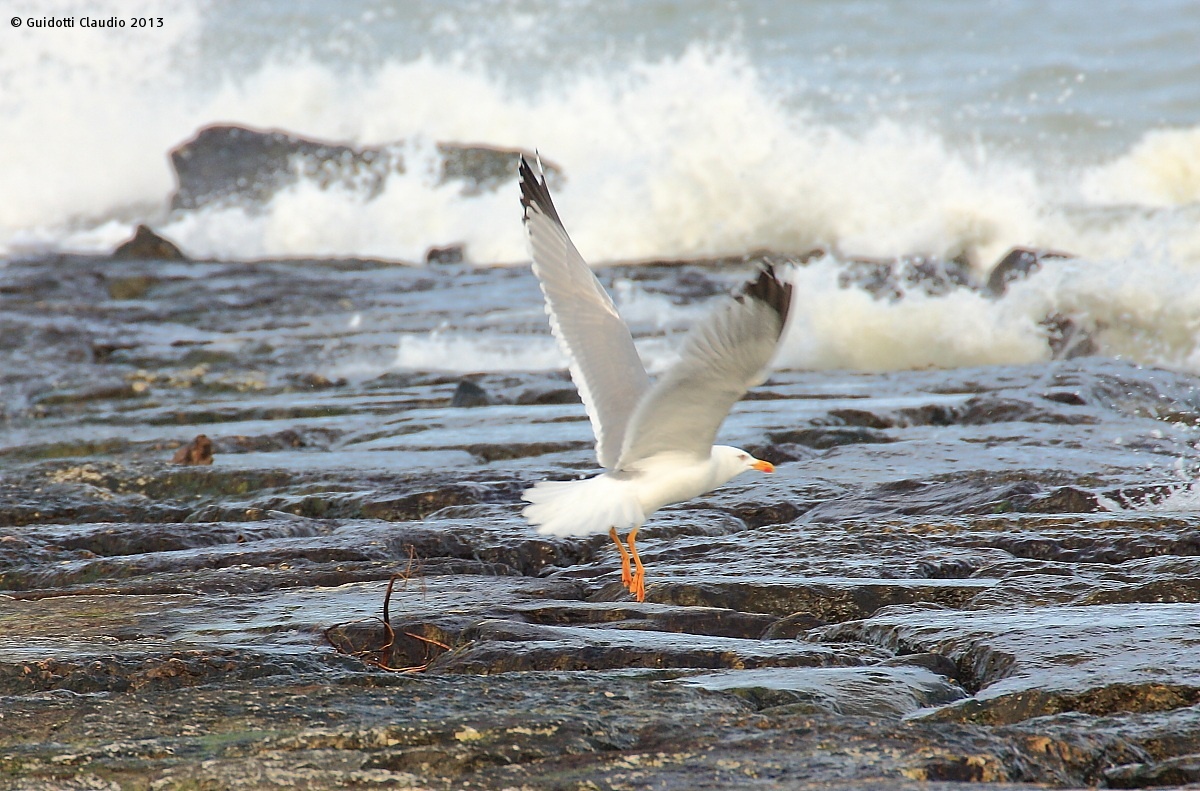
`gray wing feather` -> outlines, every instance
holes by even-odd
[[[637,353],[628,327],[618,314],[611,299],[574,246],[560,220],[543,178],[537,179],[523,156],[519,168],[525,229],[529,240],[534,272],[540,282],[552,331],[569,360],[570,371],[590,419],[595,437],[597,458],[602,468],[616,468],[631,417],[650,386],[650,380]]]
[[[761,383],[764,370],[773,356],[786,321],[791,295],[792,284],[780,281],[769,266],[759,276],[702,323],[693,328],[685,339],[680,360],[657,381],[633,415],[617,466],[620,470],[662,451],[679,451],[707,460],[719,428],[731,408],[752,386]]]

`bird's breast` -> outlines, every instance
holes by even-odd
[[[685,501],[705,493],[716,487],[715,468],[711,460],[698,460],[693,457],[675,453],[665,453],[653,456],[641,462],[633,472],[631,478],[640,504],[646,516],[666,505]]]

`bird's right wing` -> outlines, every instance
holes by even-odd
[[[569,360],[569,368],[591,422],[596,441],[596,454],[601,466],[611,469],[616,467],[631,416],[645,393],[650,389],[650,380],[636,351],[630,331],[618,314],[611,299],[572,243],[555,209],[543,177],[537,178],[523,156],[519,168],[525,229],[529,240],[534,272],[540,282],[552,331]]]
[[[703,322],[695,326],[686,337],[679,361],[663,374],[638,407],[628,429],[618,466],[622,470],[660,452],[682,452],[698,459],[708,459],[718,430],[731,408],[749,388],[762,382],[763,374],[775,352],[790,309],[792,284],[780,278],[769,265]]]

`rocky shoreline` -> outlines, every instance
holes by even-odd
[[[519,492],[534,481],[592,469],[591,432],[570,383],[560,372],[471,375],[389,369],[398,335],[437,327],[544,335],[539,293],[528,271],[447,265],[422,268],[348,259],[234,263],[54,255],[8,262],[0,286],[3,434],[0,456],[0,788],[918,788],[989,783],[992,788],[1173,786],[1200,782],[1200,518],[1186,503],[1179,471],[1194,469],[1200,404],[1195,377],[1090,356],[1026,366],[870,374],[782,371],[735,409],[721,436],[779,464],[775,477],[735,484],[657,515],[639,542],[650,573],[645,604],[628,601],[609,540],[548,539],[532,533],[520,518]],[[754,262],[729,268],[679,263],[602,270],[684,304],[727,290]],[[172,464],[175,454],[200,433],[211,439],[211,465]],[[380,619],[390,579],[388,627]]]

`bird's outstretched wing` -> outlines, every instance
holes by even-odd
[[[775,351],[790,309],[792,285],[780,279],[769,265],[686,336],[680,359],[660,378],[638,406],[628,426],[617,467],[623,470],[654,454],[667,451],[687,453],[701,459],[708,459],[718,430],[734,403],[751,387],[764,381],[762,376]]]
[[[552,331],[569,360],[570,372],[589,416],[596,440],[596,452],[600,466],[611,469],[616,467],[634,409],[650,389],[650,380],[636,351],[630,331],[618,314],[611,299],[574,246],[560,220],[545,183],[544,175],[538,179],[523,156],[519,166],[524,225],[529,240],[534,272],[540,282]]]

